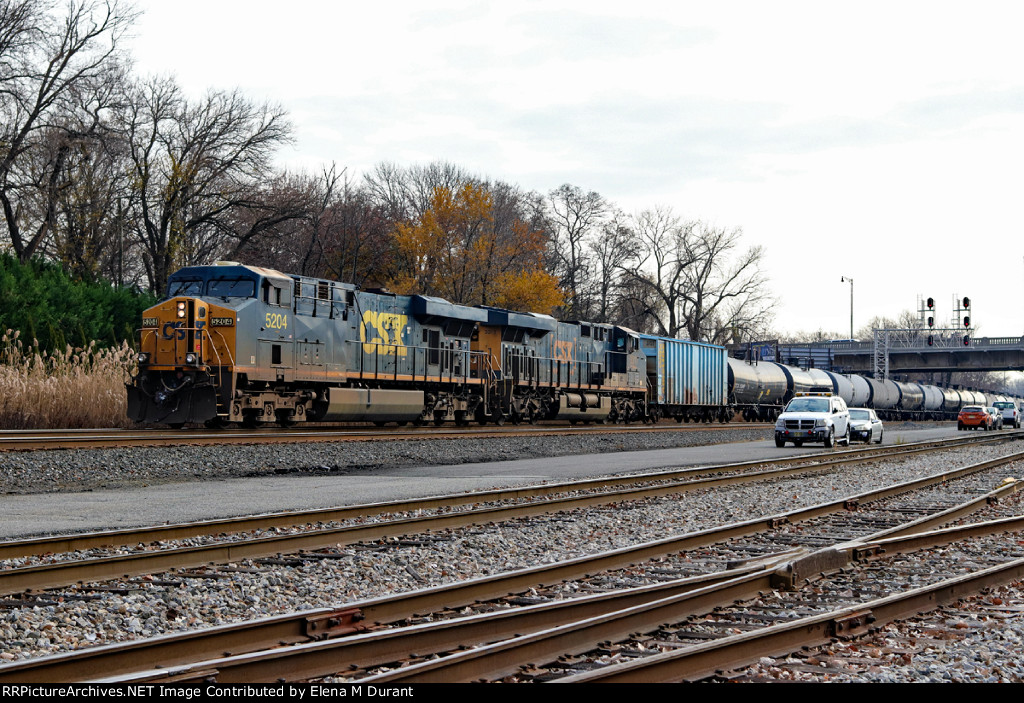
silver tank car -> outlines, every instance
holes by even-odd
[[[786,376],[788,383],[788,390],[785,399],[787,403],[792,398],[798,393],[809,393],[817,384],[814,377],[806,371],[798,368],[783,365],[779,365]]]
[[[932,385],[920,385],[924,395],[923,409],[927,415],[927,419],[941,419],[941,410],[944,398],[942,389]]]
[[[894,412],[898,406],[900,398],[900,392],[895,382],[888,380],[880,381],[873,378],[866,377],[865,379],[872,388],[872,406],[879,414],[884,416],[883,419],[890,419],[894,417]]]
[[[896,385],[900,392],[900,400],[898,406],[901,410],[915,413],[922,410],[924,402],[924,392],[920,385],[915,383],[909,383],[895,382]]]
[[[853,389],[853,400],[847,404],[851,407],[871,407],[873,392],[872,387],[864,377],[855,375],[848,375],[843,377],[848,379]]]
[[[854,403],[855,393],[853,384],[849,377],[843,375],[830,372],[825,372],[832,381],[835,394],[842,398],[848,407],[856,407]]]

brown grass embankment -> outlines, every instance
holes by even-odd
[[[0,340],[0,429],[46,429],[112,427],[127,427],[125,382],[135,367],[134,351],[125,343],[116,348],[100,349],[91,344],[85,349],[73,349],[69,346],[62,352],[49,353],[40,350],[34,339],[32,345],[25,345],[17,333],[9,330]]]

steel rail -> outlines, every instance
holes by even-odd
[[[0,667],[0,682],[35,680],[63,681],[80,680],[98,672],[121,673],[142,668],[163,667],[230,651],[249,652],[305,639],[343,636],[409,617],[410,613],[434,611],[496,597],[531,586],[549,584],[635,563],[642,558],[680,551],[685,542],[687,548],[718,542],[735,535],[723,528],[660,541],[651,554],[652,543],[541,567],[379,599],[347,604],[336,610],[320,610],[116,645],[111,645]],[[822,550],[777,571],[772,578],[773,588],[784,582],[791,583],[805,573],[817,573],[827,568],[842,568],[850,559],[837,557],[834,550]],[[1017,490],[1017,483],[1004,484],[989,494],[947,510],[934,520],[951,520],[970,509],[978,509],[1003,493]],[[372,640],[359,640],[375,655],[354,654],[362,650],[348,650],[362,666],[384,663],[397,655],[395,650],[379,650]],[[698,585],[734,578],[742,569],[679,580],[664,587],[691,590]],[[780,523],[779,515],[756,522],[768,530]],[[421,639],[409,651],[432,651]],[[833,512],[851,504],[849,498],[835,502]],[[879,547],[857,551],[858,558],[879,551]],[[948,479],[953,471],[934,476],[934,484]],[[660,586],[641,589],[636,593],[657,593]],[[766,558],[765,562],[784,558],[789,552]],[[866,539],[887,535],[888,529]],[[522,625],[516,634],[530,631]],[[797,521],[797,515],[791,513],[789,521]],[[980,465],[957,470],[963,473]],[[309,653],[314,660],[322,655]],[[429,640],[425,630],[418,632]],[[885,545],[898,542],[890,538]],[[878,493],[890,493],[889,487]],[[196,668],[185,667],[192,674]],[[253,660],[245,659],[245,667]]]
[[[266,557],[406,535],[410,533],[458,528],[481,523],[490,523],[639,498],[683,492],[727,483],[748,482],[778,477],[780,471],[774,471],[667,484],[554,499],[514,505],[484,508],[303,532],[293,534],[265,536],[252,539],[58,562],[0,570],[0,593],[9,594],[160,572],[175,569],[195,568],[218,563],[228,563],[242,559]],[[873,461],[874,457],[852,457],[838,456],[831,461],[788,469],[785,473],[832,469],[835,465]],[[939,474],[941,480],[1023,458],[1024,452],[963,469]],[[892,491],[904,491],[937,479],[926,477],[909,483],[907,488],[891,487]],[[834,504],[828,504],[820,510],[832,512]],[[900,450],[901,454],[913,450]]]
[[[961,599],[984,589],[1024,578],[1024,559],[1016,559],[1007,563],[903,593],[748,633],[706,643],[556,680],[555,683],[609,683],[672,682],[697,680],[746,665],[764,656],[782,656],[800,649],[824,645],[838,637],[849,637],[864,634],[887,623],[921,614]]]
[[[124,675],[102,677],[105,682],[191,682],[214,681],[221,683],[305,680],[393,663],[411,656],[415,658],[458,650],[473,649],[362,679],[360,683],[419,683],[491,680],[516,673],[524,662],[548,662],[564,654],[585,652],[603,641],[613,641],[760,595],[781,585],[780,577],[772,571],[787,557],[778,555],[742,569],[568,600],[364,634],[338,640],[323,641],[193,662],[185,666],[165,667]],[[1024,516],[882,541],[888,553],[911,551],[981,535],[1024,529]],[[835,570],[866,559],[867,545],[856,543],[839,549],[847,558]],[[848,626],[852,618],[846,616],[841,621]],[[862,610],[855,606],[841,612]]]
[[[517,426],[445,429],[439,428],[346,428],[249,430],[227,429],[183,430],[0,430],[0,451],[31,451],[45,449],[69,449],[179,445],[244,444],[357,441],[509,437],[599,433],[603,434],[638,432],[689,432],[702,430],[725,431],[743,429],[768,429],[772,425],[765,423],[734,423],[685,425],[664,423],[660,425],[541,426]]]
[[[726,572],[701,575],[626,591],[619,591],[418,625],[383,630],[360,625],[352,616],[359,608],[347,605],[337,610],[321,609],[137,641],[108,645],[0,666],[0,684],[40,680],[66,682],[101,678],[131,680],[179,680],[208,670],[209,662],[194,664],[206,658],[222,658],[222,667],[232,669],[237,680],[274,679],[296,673],[293,669],[277,672],[259,663],[261,656],[284,645],[319,644],[313,648],[286,650],[310,661],[301,665],[314,677],[337,665],[339,658],[368,667],[394,661],[399,652],[425,652],[446,651],[469,642],[489,642],[548,627],[552,618],[579,619],[661,597],[690,591],[741,576],[770,574],[774,561]]]
[[[50,553],[63,553],[97,548],[193,538],[211,534],[297,526],[319,522],[329,522],[389,513],[410,512],[471,504],[531,498],[565,492],[634,484],[645,481],[670,480],[698,474],[725,473],[758,467],[792,464],[799,467],[805,465],[824,466],[822,459],[850,464],[972,444],[997,442],[1009,439],[1007,435],[932,440],[885,448],[869,447],[845,451],[840,455],[828,452],[728,464],[653,471],[619,476],[430,497],[299,511],[290,511],[213,520],[42,537],[0,542],[0,560]]]

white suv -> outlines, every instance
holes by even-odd
[[[1019,429],[1021,426],[1021,415],[1015,402],[1009,401],[1001,401],[992,403],[996,410],[1001,413],[1004,427],[1011,427]]]
[[[825,447],[832,447],[837,440],[849,447],[850,442],[850,418],[848,408],[841,397],[824,394],[803,394],[792,399],[777,420],[775,427],[775,444],[780,448],[790,441],[799,448],[804,442],[823,442]]]

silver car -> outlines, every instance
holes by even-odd
[[[874,410],[866,408],[853,408],[849,409],[850,417],[850,428],[851,440],[861,441],[868,443],[873,440],[878,444],[882,444],[884,432],[882,422],[877,416]]]

